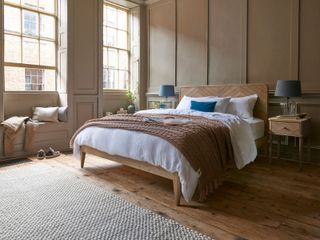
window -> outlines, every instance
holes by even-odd
[[[118,6],[112,5],[105,3],[103,13],[104,11],[103,22],[103,47],[103,66],[104,64],[103,73],[103,89],[128,89],[129,81],[129,58],[130,54],[129,50],[128,25],[128,10]]]
[[[56,91],[56,49],[57,45],[56,38],[57,17],[56,12],[56,0],[4,0],[4,31],[5,87],[6,91]]]

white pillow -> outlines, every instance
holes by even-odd
[[[200,97],[192,97],[184,96],[181,100],[176,109],[181,110],[187,109],[187,110],[191,109],[191,101],[194,100],[192,101],[204,102],[215,101],[217,102],[215,107],[214,111],[217,112],[225,113],[230,100],[230,97],[218,97],[214,96]]]
[[[230,99],[230,102],[227,108],[227,113],[231,114],[236,115],[244,119],[249,119],[253,118],[253,110],[256,102],[258,98],[258,95],[256,94],[252,95],[243,97],[233,98]]]
[[[59,107],[34,107],[33,110],[33,120],[37,120],[40,122],[58,122],[58,113]]]
[[[66,106],[64,107],[59,107],[58,110],[58,120],[62,122],[67,122],[68,118],[68,107]]]

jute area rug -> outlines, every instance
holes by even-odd
[[[174,221],[166,218],[128,202],[100,187],[91,182],[87,182],[66,170],[39,163],[30,163],[23,166],[0,168],[0,239],[6,240],[23,239],[139,239],[210,239],[210,238],[181,225]]]

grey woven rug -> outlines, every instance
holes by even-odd
[[[0,169],[0,239],[12,240],[17,239],[129,239],[210,239],[210,238],[181,225],[176,222],[130,203],[94,184],[80,179],[75,175],[65,170],[51,167],[41,163],[34,163],[16,168],[10,168]]]

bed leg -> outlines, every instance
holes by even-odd
[[[176,206],[179,206],[180,205],[181,191],[180,181],[179,177],[177,173],[175,173],[173,179],[173,186],[174,194],[175,202]]]
[[[84,166],[85,159],[86,155],[86,152],[81,151],[80,154],[81,160],[80,158],[81,162],[81,168],[85,167]]]

